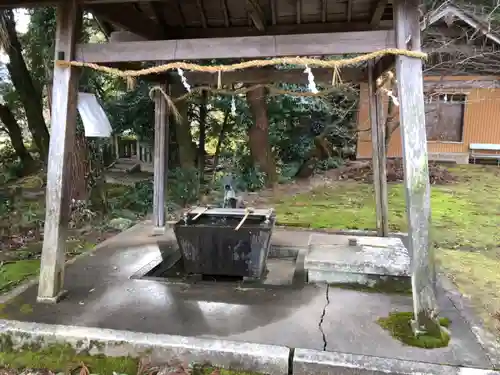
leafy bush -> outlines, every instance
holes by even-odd
[[[317,162],[316,167],[316,171],[318,172],[325,171],[336,168],[340,167],[343,163],[343,162],[342,158],[338,157],[331,157],[327,159]]]

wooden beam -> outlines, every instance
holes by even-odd
[[[429,241],[429,231],[431,210],[427,144],[424,103],[422,61],[420,59],[403,56],[396,56],[397,83],[400,106],[399,110],[401,131],[403,146],[404,184],[406,192],[406,199],[409,237],[409,249],[412,254],[412,288],[414,312],[414,321],[413,328],[416,333],[440,329],[437,313],[437,302],[435,292],[436,273],[434,257]],[[396,27],[397,48],[419,51],[421,47],[419,16],[419,0],[397,0],[394,5],[394,16]]]
[[[264,14],[260,6],[256,0],[247,0],[246,2],[247,4],[249,17],[251,18],[253,24],[257,29],[258,30],[262,32],[266,29],[266,24]]]
[[[310,56],[357,53],[365,53],[394,47],[394,31],[371,31],[365,32],[266,36],[255,37],[177,40],[93,44],[82,44],[78,46],[77,60],[88,62],[107,63],[111,62],[162,61],[225,58],[254,58],[276,56]]]
[[[380,24],[382,17],[387,6],[389,2],[388,0],[378,0],[378,1],[374,10],[372,16],[370,24],[373,26],[376,26]]]
[[[179,16],[180,20],[180,24],[182,28],[184,28],[186,24],[186,20],[182,10],[182,7],[181,2],[184,0],[176,0],[176,6]]]
[[[166,100],[161,92],[156,91],[155,96],[155,116],[154,155],[154,181],[153,204],[153,234],[164,234],[166,221],[165,216],[165,179],[167,154],[168,130],[167,132],[168,122],[168,118]],[[167,93],[168,88],[166,84],[163,84],[159,87]]]
[[[207,20],[204,9],[202,0],[196,0],[198,9],[199,9],[201,23],[203,28],[207,28],[208,24],[207,25]]]
[[[257,84],[278,83],[308,84],[308,78],[303,69],[278,70],[273,68],[253,68],[242,71],[229,72],[221,74],[221,85],[228,86],[235,83]],[[218,75],[216,74],[201,72],[184,72],[189,83],[193,85],[204,85],[217,86],[218,82]],[[341,78],[344,83],[353,83],[366,82],[366,80],[362,80],[362,73],[361,69],[352,67],[346,67],[341,70]],[[331,84],[332,78],[332,69],[313,68],[311,69],[317,83]]]
[[[352,4],[352,0],[347,0],[346,4],[347,8],[347,22],[351,22],[352,18],[352,8],[353,8]]]
[[[303,69],[277,70],[273,68],[257,68],[255,69],[249,69],[242,71],[228,72],[221,75],[221,80],[223,85],[228,85],[236,83],[259,84],[272,83],[279,83],[308,84],[308,76],[304,74]],[[188,72],[186,75],[188,81],[196,85],[208,85],[215,86],[218,82],[217,74],[206,73],[202,72]],[[359,83],[362,76],[360,68],[346,67],[341,70],[341,77],[343,82]],[[332,70],[319,68],[311,68],[316,82],[326,84],[331,84],[332,78]]]
[[[69,220],[69,199],[66,187],[69,182],[69,174],[70,154],[75,141],[77,114],[78,76],[76,69],[72,67],[62,67],[54,66],[51,117],[51,132],[47,176],[46,201],[46,212],[43,244],[37,301],[44,303],[55,303],[65,295],[63,289],[67,232]],[[76,40],[81,26],[82,12],[77,0],[70,0],[60,3],[57,9],[57,20],[55,58],[70,61],[74,58]]]

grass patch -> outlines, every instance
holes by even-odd
[[[456,184],[440,186],[433,184],[431,192],[432,216],[431,238],[435,246],[451,249],[461,249],[496,250],[500,241],[500,206],[497,202],[497,193],[500,189],[500,177],[496,168],[468,166],[451,168],[452,172],[460,178]],[[282,198],[270,203],[275,207],[280,224],[313,228],[373,230],[375,226],[375,204],[373,187],[365,183],[350,181],[339,181],[332,186],[317,188],[310,192]],[[392,231],[407,231],[407,225],[405,195],[402,184],[390,184],[388,188],[389,208],[389,224]]]
[[[392,336],[407,345],[417,347],[429,349],[445,347],[447,346],[450,340],[449,334],[442,329],[433,334],[414,335],[411,325],[411,321],[413,318],[413,312],[395,312],[390,314],[387,318],[380,318],[376,321],[381,327],[390,332]],[[440,325],[443,327],[448,327],[450,323],[449,319],[445,318],[440,318]]]
[[[68,345],[53,345],[45,349],[35,351],[29,350],[18,350],[20,351],[2,349],[0,353],[0,367],[12,368],[21,370],[26,368],[31,369],[40,369],[49,370],[55,372],[63,372],[67,373],[80,367],[82,363],[89,369],[91,373],[103,375],[110,375],[114,373],[131,375],[137,373],[138,365],[138,360],[127,357],[107,357],[99,355],[93,356],[75,353],[75,350]]]
[[[21,283],[27,279],[32,277],[38,275],[40,264],[40,260],[21,260],[12,263],[8,263],[4,264],[0,267],[0,293],[4,293],[10,290]]]
[[[55,344],[43,349],[28,348],[21,350],[14,350],[8,338],[3,337],[0,341],[3,344],[0,353],[0,367],[19,370],[30,369],[41,369],[53,372],[75,373],[85,366],[91,374],[107,375],[122,374],[133,375],[138,373],[140,359],[137,358],[125,357],[107,357],[103,355],[88,355],[84,353],[77,353],[70,345],[64,344]],[[191,375],[259,375],[259,373],[222,369],[206,365],[193,365]],[[183,371],[175,371],[170,373],[183,374]]]

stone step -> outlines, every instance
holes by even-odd
[[[125,172],[129,173],[138,172],[141,170],[141,165],[136,160],[134,163],[126,162],[122,162],[122,160],[119,160],[109,168],[110,173],[111,172]]]
[[[308,252],[304,261],[304,268],[307,273],[309,282],[313,283],[358,284],[366,286],[373,286],[379,282],[404,281],[409,281],[410,273],[410,255],[400,238],[386,238],[366,236],[342,236],[320,235],[311,235]]]
[[[135,158],[121,158],[116,160],[116,163],[128,165],[134,165],[138,163],[138,160]]]

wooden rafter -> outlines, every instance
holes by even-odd
[[[168,28],[168,33],[169,39],[187,39],[206,38],[229,37],[239,37],[265,35],[294,34],[325,33],[369,31],[374,29],[367,23],[362,22],[340,23],[335,23],[331,22],[323,23],[303,23],[300,25],[295,24],[277,25],[271,25],[267,26],[265,32],[261,32],[254,27],[243,26],[219,27],[211,27],[206,29],[196,28],[172,27]],[[124,29],[135,33],[147,39],[158,39],[161,37],[148,37],[145,32],[141,33],[130,27]],[[384,21],[378,29],[387,30],[391,29],[391,23]],[[154,25],[148,25],[148,29],[154,29]],[[158,26],[158,33],[163,32]]]
[[[221,0],[221,3],[223,11],[224,17],[224,21],[225,27],[230,27],[230,18],[228,9],[227,4],[227,0]]]
[[[351,22],[352,18],[352,0],[347,0],[346,3],[347,11],[346,9],[347,17],[347,22]]]
[[[156,23],[154,22],[142,12],[138,12],[129,4],[128,11],[126,6],[123,5],[124,8],[122,12],[117,12],[114,7],[107,5],[97,5],[86,8],[99,18],[117,26],[122,29],[130,31],[147,39],[153,40],[161,38],[164,33],[164,29]]]
[[[182,7],[181,2],[184,0],[177,0],[176,3],[177,10],[180,18],[180,21],[181,27],[185,27],[186,23],[186,22],[182,9]]]
[[[98,28],[102,31],[106,38],[107,39],[109,39],[110,36],[113,31],[113,27],[107,22],[99,19],[99,17],[94,17],[94,21],[96,22]]]
[[[276,25],[277,21],[277,17],[276,12],[277,12],[276,5],[276,0],[270,0],[271,15],[272,21],[272,25]]]
[[[197,0],[197,6],[199,10],[200,14],[201,23],[203,28],[207,28],[208,24],[207,25],[207,20],[204,9],[202,0]]]
[[[380,23],[385,10],[389,2],[388,0],[378,0],[378,1],[373,12],[370,24],[375,27],[379,25]]]
[[[165,16],[163,8],[158,2],[151,1],[149,4],[152,11],[156,19],[158,24],[164,31],[164,37],[167,37],[168,33],[167,32],[167,25]]]
[[[301,23],[302,15],[302,4],[301,0],[296,0],[296,20],[297,24],[299,24]]]
[[[327,0],[322,0],[322,4],[321,17],[323,23],[325,23],[327,20]]]
[[[248,11],[249,16],[254,26],[260,31],[265,31],[266,27],[265,19],[264,14],[260,6],[256,0],[247,0],[246,3],[247,3]]]

